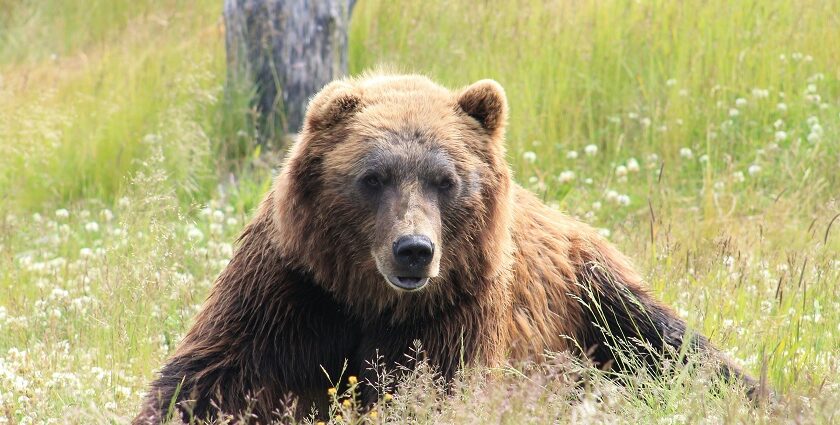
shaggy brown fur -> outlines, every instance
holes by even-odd
[[[260,422],[269,421],[289,393],[299,400],[297,415],[304,414],[314,405],[324,408],[329,383],[321,369],[336,378],[347,360],[347,374],[365,376],[365,363],[378,353],[389,366],[401,362],[414,340],[420,340],[429,360],[449,379],[462,364],[498,365],[510,360],[539,359],[545,351],[581,350],[600,366],[633,367],[614,350],[623,344],[654,372],[669,348],[679,349],[687,337],[689,346],[719,357],[703,337],[687,335],[684,322],[650,296],[628,260],[590,227],[548,207],[513,182],[505,157],[503,137],[508,108],[500,85],[487,79],[454,93],[420,76],[375,75],[330,83],[311,101],[303,130],[273,188],[242,235],[234,257],[218,279],[195,323],[153,383],[135,424],[160,422],[174,399],[179,416],[213,417],[217,412],[239,413],[251,399]],[[397,223],[416,225],[412,215],[428,220],[439,263],[424,288],[411,292],[397,290],[386,282],[381,246]],[[390,160],[392,176],[369,180],[372,187],[384,187],[390,181],[404,181],[401,186],[372,195],[357,186],[367,167],[384,167]],[[452,182],[422,183],[450,170]],[[722,358],[723,374],[742,374]]]

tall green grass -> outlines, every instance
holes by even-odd
[[[782,148],[807,135],[806,118],[812,116],[836,122],[840,89],[837,76],[840,50],[828,47],[840,37],[837,2],[827,1],[706,2],[630,1],[568,2],[399,2],[368,1],[356,8],[352,30],[351,61],[353,73],[381,64],[392,64],[404,70],[421,72],[457,88],[481,78],[496,78],[506,89],[512,110],[509,131],[511,158],[519,172],[529,171],[520,154],[527,150],[537,152],[542,173],[557,173],[570,165],[565,152],[594,142],[602,150],[598,165],[654,153],[667,163],[663,180],[694,192],[709,178],[721,178],[762,159],[780,163],[785,173],[767,173],[762,184],[774,188],[787,186],[792,193],[810,189],[802,208],[814,208],[814,187],[808,179],[796,179],[808,169],[826,171],[837,168],[838,145],[829,138],[804,161],[783,157],[763,158],[755,151],[773,141],[773,122],[783,118],[790,133]],[[709,154],[708,166],[675,171],[680,148],[691,147],[697,156]],[[819,78],[818,91],[828,108],[821,109],[818,102],[802,101],[809,82]],[[839,183],[837,173],[818,173],[826,181],[815,186],[826,195]],[[728,115],[739,97],[750,101],[735,119]],[[768,98],[753,99],[752,89],[769,89]],[[789,109],[782,114],[775,106],[780,102],[788,103]]]
[[[229,170],[231,162],[250,154],[249,86],[237,83],[225,88],[225,60],[222,38],[223,30],[217,2],[54,2],[17,3],[5,20],[8,30],[1,33],[6,42],[0,50],[0,70],[4,77],[0,92],[4,100],[0,108],[0,189],[9,204],[35,209],[47,202],[66,203],[77,199],[95,197],[113,201],[124,191],[127,180],[158,145],[164,152],[166,173],[184,201],[206,199],[215,188],[220,172]]]

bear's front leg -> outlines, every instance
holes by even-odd
[[[191,418],[214,419],[223,414],[237,416],[246,412],[254,414],[263,422],[289,411],[286,400],[298,398],[293,414],[298,417],[307,415],[316,404],[323,409],[327,401],[327,390],[331,385],[323,371],[338,377],[347,359],[354,353],[359,339],[358,328],[339,305],[305,272],[290,266],[259,231],[259,223],[249,226],[242,238],[241,246],[214,285],[210,295],[194,324],[151,386],[135,424],[158,424],[173,416],[188,422]]]
[[[746,386],[748,397],[755,399],[763,396],[764,391],[756,380],[747,374],[713,346],[706,337],[687,328],[686,323],[669,308],[653,297],[624,259],[612,246],[604,244],[585,255],[590,260],[580,265],[576,276],[583,320],[577,335],[579,343],[588,350],[587,354],[599,367],[611,366],[623,371],[631,370],[637,362],[655,374],[661,374],[664,359],[674,360],[680,358],[680,352],[685,348],[690,353],[699,353],[711,357],[719,366],[719,372],[724,378],[738,380]]]

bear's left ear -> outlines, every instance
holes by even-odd
[[[485,79],[477,82],[463,89],[458,95],[457,103],[464,112],[479,122],[483,128],[494,137],[501,134],[504,129],[507,118],[507,102],[504,90],[500,84],[493,80],[489,79]]]

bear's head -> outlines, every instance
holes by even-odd
[[[330,83],[310,101],[301,134],[290,152],[274,189],[272,203],[277,230],[276,239],[286,260],[313,273],[316,282],[348,304],[382,310],[430,297],[451,304],[491,283],[510,264],[510,174],[504,154],[504,131],[508,107],[502,86],[491,80],[482,80],[454,93],[420,76],[376,75]]]

